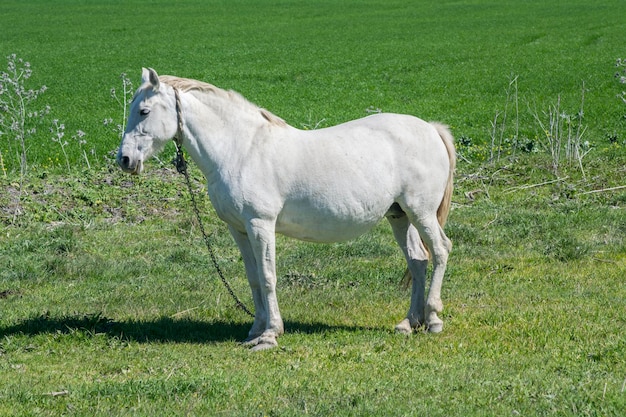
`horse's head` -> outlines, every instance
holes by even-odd
[[[157,73],[152,69],[143,68],[142,77],[142,84],[136,92],[130,106],[127,124],[117,156],[117,162],[125,172],[137,174],[143,170],[143,162],[151,156],[159,152],[169,140],[175,136],[178,128],[175,94],[172,87],[160,82]]]

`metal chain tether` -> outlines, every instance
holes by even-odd
[[[192,205],[201,232],[212,261],[217,273],[225,287],[235,302],[236,306],[252,317],[255,316],[237,296],[228,282],[218,262],[210,239],[205,230],[200,213],[192,187],[191,182],[187,168],[187,163],[184,157],[182,146],[183,123],[180,96],[177,88],[174,89],[176,100],[176,106],[178,122],[178,132],[174,138],[174,142],[177,150],[175,159],[173,161],[177,171],[183,175],[189,192]]]

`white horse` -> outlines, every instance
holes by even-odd
[[[450,208],[455,155],[452,135],[445,126],[426,122],[410,115],[378,114],[325,129],[305,131],[287,125],[282,119],[247,101],[240,95],[199,81],[169,76],[158,76],[154,70],[143,68],[142,83],[132,100],[127,126],[116,158],[120,166],[127,173],[140,174],[145,160],[162,149],[168,140],[177,137],[206,177],[208,193],[218,215],[226,223],[241,252],[255,305],[254,322],[245,343],[257,350],[274,347],[284,328],[277,301],[275,261],[275,233],[311,242],[335,242],[354,238],[371,229],[381,218],[386,217],[403,252],[413,279],[411,301],[407,316],[395,327],[398,332],[409,333],[422,326],[435,333],[443,330],[443,322],[437,315],[443,308],[440,293],[451,243],[442,229]],[[434,267],[427,300],[424,304],[427,263],[431,255]]]

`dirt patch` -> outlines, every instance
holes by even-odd
[[[0,291],[0,299],[5,299],[11,296],[19,294],[17,291],[13,290],[3,290],[5,291]]]

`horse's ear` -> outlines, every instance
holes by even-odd
[[[158,75],[154,69],[150,68],[142,68],[142,84],[149,83],[150,83],[155,91],[159,89],[160,83]]]

